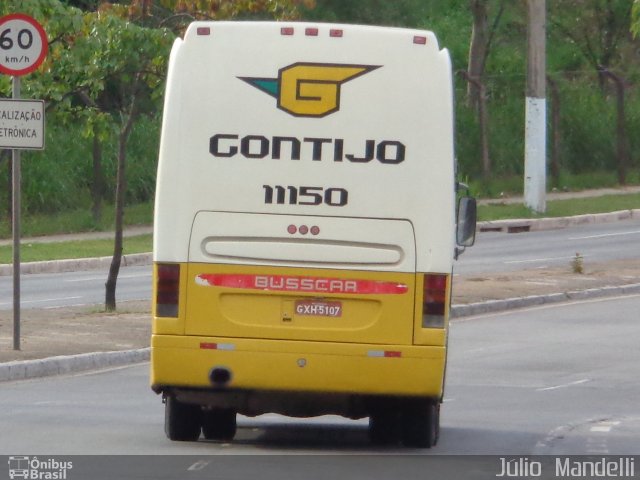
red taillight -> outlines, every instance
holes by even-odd
[[[447,285],[449,276],[445,274],[425,274],[424,278],[423,295],[423,320],[422,324],[423,328],[440,328],[444,326],[445,315],[447,304]]]
[[[157,264],[156,303],[156,315],[160,317],[178,317],[179,298],[180,268],[180,264]]]

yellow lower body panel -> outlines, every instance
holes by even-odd
[[[330,393],[345,393],[355,395],[391,395],[441,397],[442,393],[446,351],[445,347],[433,346],[377,345],[319,342],[224,338],[189,336],[153,335],[151,354],[151,382],[154,387],[207,388],[212,386],[208,375],[215,366],[225,368],[231,372],[231,380],[224,388],[235,389]]]

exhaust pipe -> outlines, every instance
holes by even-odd
[[[219,366],[211,369],[209,373],[209,379],[213,386],[218,387],[223,387],[227,385],[231,380],[232,376],[231,372],[228,368]]]

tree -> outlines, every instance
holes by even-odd
[[[632,12],[632,6],[637,19],[640,14],[637,0],[633,6],[630,0],[564,0],[561,5],[556,5],[557,2],[550,2],[550,21],[553,31],[573,43],[587,62],[599,76],[602,87],[605,82],[605,76],[601,73],[602,69],[610,69],[615,66],[624,65],[622,46],[630,35]]]
[[[123,242],[124,211],[126,191],[126,161],[127,143],[134,123],[141,115],[153,113],[160,108],[160,100],[170,45],[173,40],[173,35],[165,29],[151,29],[138,26],[122,15],[123,10],[110,6],[91,15],[89,34],[84,39],[87,48],[95,53],[89,61],[96,70],[96,77],[100,80],[85,94],[102,113],[107,114],[117,129],[118,140],[115,203],[115,231],[113,256],[105,286],[105,308],[109,311],[116,310],[116,286],[122,259]]]
[[[625,109],[625,90],[628,85],[624,72],[629,72],[637,63],[634,58],[628,58],[629,53],[623,46],[627,43],[632,31],[638,32],[640,16],[640,3],[636,0],[633,4],[628,0],[566,0],[570,8],[556,9],[552,24],[562,36],[574,43],[590,66],[598,76],[598,80],[603,94],[608,94],[607,87],[608,79],[613,84],[616,101],[616,150],[618,177],[618,182],[625,185],[627,168],[630,163],[630,143],[626,126]],[[566,10],[574,12],[566,15]],[[620,73],[613,73],[615,68]]]

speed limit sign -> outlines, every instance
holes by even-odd
[[[0,72],[12,76],[20,76],[28,74],[37,69],[45,59],[48,49],[48,44],[46,34],[42,26],[32,17],[17,13],[4,16],[0,18]]]

